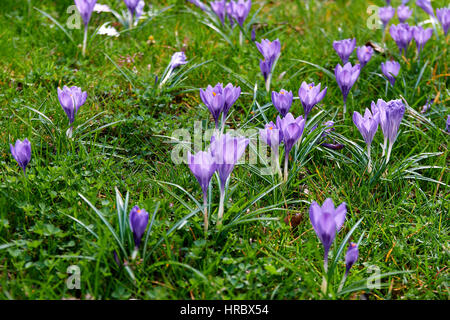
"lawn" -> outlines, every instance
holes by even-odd
[[[0,4],[0,162],[0,299],[431,299],[448,299],[449,221],[450,204],[449,135],[446,125],[449,108],[449,41],[440,24],[412,1],[407,4],[413,11],[407,23],[433,29],[433,34],[419,54],[414,39],[402,54],[388,30],[379,27],[375,7],[387,6],[384,0],[321,0],[254,1],[242,28],[237,22],[232,29],[226,17],[223,27],[215,15],[183,0],[147,1],[142,18],[130,29],[124,1],[97,0],[118,12],[93,12],[89,24],[85,55],[83,56],[83,23],[74,29],[77,19],[73,1],[2,0]],[[242,92],[228,113],[224,131],[234,129],[249,139],[245,154],[234,169],[224,187],[223,220],[219,219],[221,188],[219,173],[214,173],[206,193],[209,228],[205,233],[203,194],[199,183],[186,163],[186,149],[194,153],[209,148],[215,120],[200,96],[200,90],[219,83],[238,85]],[[328,91],[306,118],[302,135],[289,153],[287,182],[276,171],[267,175],[258,139],[260,128],[280,116],[271,99],[271,91],[291,90],[294,98],[290,112],[296,117],[305,116],[298,92],[302,82],[319,84]],[[383,134],[380,123],[372,142],[370,169],[364,139],[352,118],[354,110],[362,114],[379,100],[400,100],[405,109],[388,163],[383,153]],[[333,47],[333,41],[356,37],[356,46],[371,45],[373,54],[349,92],[344,114],[342,94],[335,77],[335,66],[343,63]],[[322,204],[330,197],[336,206],[345,202],[346,218],[329,249],[328,270],[324,272],[324,247],[311,223],[310,209],[315,203]],[[273,68],[269,93],[260,68],[261,54],[255,44],[263,39],[279,40],[282,50]],[[58,88],[77,86],[88,95],[70,125],[58,98]],[[135,205],[148,213],[148,223],[136,250],[128,217]],[[26,138],[31,142],[31,159],[24,173],[10,152],[10,144]],[[393,87],[384,77],[380,64],[390,60],[398,61],[401,67]],[[341,287],[341,282],[346,269],[345,257],[350,241],[357,244],[359,255]],[[169,63],[176,52],[184,52],[188,61],[170,72]],[[107,22],[118,31],[118,37],[95,33]],[[284,171],[285,149],[281,143],[279,161]],[[446,0],[433,0],[433,9],[445,7]],[[352,65],[358,62],[356,51],[348,58]],[[326,130],[326,121],[334,121],[333,130]],[[399,25],[397,14],[388,25]],[[401,0],[391,0],[393,8],[401,5]]]

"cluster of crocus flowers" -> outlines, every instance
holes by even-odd
[[[356,44],[356,39],[354,38],[352,39],[347,39],[336,41],[333,42],[333,47],[341,59],[344,65],[348,62],[350,56],[353,52],[355,48]]]
[[[275,64],[280,55],[281,48],[281,44],[278,39],[271,41],[267,39],[263,39],[260,43],[256,42],[255,43],[259,51],[263,56],[265,58],[260,60],[260,68],[264,78],[267,92],[271,91],[270,90],[270,84],[272,76],[272,72]]]
[[[389,60],[384,63],[382,61],[381,66],[381,68],[382,72],[385,76],[391,85],[394,86],[397,75],[398,76],[400,69],[400,65],[397,61],[391,60]]]
[[[80,87],[74,86],[70,87],[64,86],[62,90],[58,87],[57,89],[58,97],[60,104],[66,114],[68,118],[70,127],[68,132],[68,136],[71,137],[72,131],[72,125],[75,119],[75,117],[79,109],[85,102],[87,98],[87,92],[83,92]]]
[[[373,48],[369,46],[362,46],[357,48],[357,57],[360,64],[360,67],[363,68],[370,60],[373,54]]]
[[[441,24],[442,27],[445,35],[447,35],[448,30],[450,26],[450,8],[439,8],[437,9],[436,10],[436,14],[437,18]]]
[[[372,142],[378,128],[379,120],[379,114],[377,108],[373,108],[372,113],[367,107],[363,117],[359,112],[355,111],[353,115],[353,121],[355,125],[358,129],[363,137],[365,141],[367,146],[368,166],[368,172],[371,172],[372,168],[371,167],[371,154],[370,156]]]
[[[335,69],[335,74],[336,80],[341,91],[343,96],[344,106],[343,112],[345,118],[346,110],[346,104],[348,95],[351,89],[355,83],[359,76],[361,67],[358,63],[353,67],[349,61],[342,67],[339,63]]]
[[[143,13],[143,9],[146,3],[142,0],[124,0],[124,2],[128,9],[129,13],[129,26],[130,30],[132,28],[134,24],[136,24],[139,18]],[[134,19],[136,19],[136,23],[134,21]]]
[[[251,0],[240,0],[234,1],[218,0],[210,2],[211,9],[217,16],[222,24],[223,26],[225,23],[225,18],[228,17],[231,27],[234,27],[236,21],[242,28],[244,25],[244,23],[250,12],[252,3]],[[240,43],[242,46],[243,38],[242,31],[240,34]]]
[[[397,16],[400,22],[400,23],[404,23],[407,19],[409,19],[412,14],[412,9],[411,9],[407,6],[403,4],[397,8]]]
[[[86,51],[88,26],[94,7],[97,1],[98,0],[74,0],[76,6],[82,18],[85,27],[84,30],[84,37],[82,51],[82,55],[84,56]]]
[[[149,216],[148,212],[144,209],[139,208],[138,206],[134,206],[130,212],[129,217],[129,223],[131,231],[132,231],[135,245],[135,248],[132,255],[133,259],[135,258],[143,236],[145,232],[149,220]]]
[[[180,66],[188,63],[187,58],[184,52],[180,51],[181,52],[176,52],[172,55],[171,60],[166,71],[165,75],[163,75],[163,79],[160,84],[160,88],[165,84],[172,74],[174,70]]]
[[[384,156],[387,150],[386,164],[388,163],[391,155],[392,147],[396,140],[399,127],[404,115],[405,110],[405,106],[400,99],[396,100],[392,100],[388,102],[383,101],[382,99],[378,99],[377,103],[372,102],[371,108],[373,112],[379,112],[379,123],[383,133],[384,137],[383,152],[382,156]],[[388,145],[389,140],[389,147]]]
[[[241,88],[238,86],[234,86],[230,83],[223,87],[223,83],[218,83],[213,88],[210,84],[206,89],[200,89],[200,97],[203,102],[207,107],[211,113],[215,122],[216,129],[219,128],[220,115],[222,115],[221,132],[223,132],[224,127],[227,116],[229,111],[239,97],[241,93]]]
[[[276,129],[278,129],[280,133],[281,139],[283,142],[285,150],[284,169],[284,181],[286,182],[288,178],[288,170],[289,154],[293,146],[299,141],[302,136],[304,129],[306,120],[301,116],[295,118],[290,112],[285,117],[281,118],[277,115],[276,124]]]
[[[27,138],[25,138],[22,142],[19,138],[16,142],[14,146],[10,143],[10,151],[13,157],[17,162],[18,164],[22,169],[24,174],[26,174],[26,168],[31,159],[31,144]]]
[[[303,107],[305,116],[305,120],[306,120],[313,107],[323,100],[327,92],[327,86],[321,91],[321,82],[317,86],[313,83],[307,84],[306,82],[302,82],[298,92],[299,98]]]

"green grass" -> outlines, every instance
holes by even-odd
[[[332,40],[356,37],[358,46],[370,41],[381,43],[381,31],[366,28],[367,6],[371,3],[382,5],[385,1],[255,1],[249,19],[263,6],[253,20],[257,38],[281,39],[282,49],[272,82],[272,89],[292,90],[295,96],[302,81],[321,83],[329,89],[321,106],[314,109],[312,115],[319,124],[327,120],[336,121],[335,139],[346,142],[343,151],[333,152],[311,143],[312,150],[306,153],[307,140],[291,160],[290,179],[286,185],[278,185],[276,177],[262,176],[250,165],[237,165],[230,179],[224,217],[225,228],[219,232],[215,226],[219,199],[217,178],[212,178],[210,231],[206,240],[203,231],[203,219],[195,201],[201,201],[201,189],[186,164],[176,165],[171,160],[172,144],[165,138],[179,128],[194,130],[194,121],[201,120],[204,127],[213,128],[212,118],[200,99],[198,89],[218,82],[239,84],[243,91],[228,120],[228,128],[261,128],[267,119],[275,120],[277,112],[270,104],[259,69],[260,55],[254,44],[247,40],[239,47],[238,28],[229,37],[233,47],[219,34],[200,22],[186,7],[200,14],[200,10],[184,1],[152,1],[156,9],[171,8],[117,38],[96,37],[89,45],[86,57],[81,57],[82,30],[67,30],[73,41],[50,20],[33,7],[43,10],[64,25],[69,16],[65,11],[72,1],[7,1],[0,3],[0,121],[2,129],[0,135],[0,298],[5,299],[58,299],[74,297],[84,299],[321,299],[323,249],[309,221],[308,208],[312,201],[322,202],[330,196],[337,205],[345,200],[348,206],[347,218],[331,249],[331,261],[345,236],[359,219],[364,218],[351,236],[352,241],[361,240],[358,260],[351,271],[346,286],[354,284],[354,291],[338,295],[337,290],[345,266],[341,255],[330,288],[330,298],[357,299],[364,293],[371,299],[448,299],[449,193],[449,135],[444,132],[449,100],[448,89],[448,40],[438,25],[439,40],[435,34],[426,45],[418,62],[412,43],[406,58],[400,57],[394,41],[386,35],[386,57],[375,53],[349,95],[347,117],[342,121],[342,97],[336,82],[321,67],[334,74],[334,66],[341,61],[332,48]],[[402,96],[411,107],[405,114],[387,171],[379,169],[378,175],[369,175],[364,169],[366,159],[349,141],[365,148],[361,135],[352,123],[350,114],[370,106],[371,101],[397,99]],[[113,250],[119,250],[113,237],[100,218],[79,195],[86,197],[118,232],[115,186],[124,195],[129,192],[129,208],[137,204],[152,214],[157,209],[149,239],[146,259],[126,260],[136,279],[114,262]],[[78,85],[89,95],[76,117],[75,127],[85,124],[70,140],[66,138],[67,119],[58,101],[56,88],[65,85]],[[185,68],[207,62],[187,72],[180,83],[162,92],[154,88],[155,75],[161,76],[173,53],[184,49],[190,62]],[[26,137],[32,142],[32,158],[25,178],[9,152],[9,144]],[[391,56],[401,63],[401,70],[394,89],[387,88],[379,64]],[[69,290],[65,284],[69,265],[79,265],[81,272],[81,290]],[[381,279],[382,288],[369,290],[364,285],[374,266],[387,276]],[[379,129],[374,139],[372,154],[375,166],[382,166],[381,149],[382,135]],[[90,24],[90,35],[100,25],[115,18],[106,13],[94,14]],[[426,14],[411,3],[414,10],[410,25],[425,20]],[[293,229],[283,221],[297,213],[299,217],[299,226]],[[419,113],[427,98],[437,101],[424,116]],[[291,112],[296,115],[304,114],[299,101],[295,99]],[[408,159],[424,153],[437,153],[416,163]],[[109,0],[101,2],[123,11],[124,4]],[[432,1],[434,8],[445,6],[445,1]],[[125,56],[134,57],[134,61],[121,63]],[[179,225],[181,219],[187,216],[187,223]],[[68,216],[85,223],[85,228]],[[356,52],[350,60],[356,62]]]

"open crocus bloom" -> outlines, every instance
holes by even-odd
[[[298,93],[302,105],[305,113],[305,117],[306,119],[314,106],[322,100],[325,96],[327,91],[327,86],[321,92],[321,86],[320,82],[317,86],[313,83],[307,84],[306,82],[302,82],[301,86]]]
[[[283,89],[278,93],[276,91],[272,91],[272,102],[275,107],[280,113],[283,117],[288,113],[293,101],[293,95],[292,91],[287,91]]]
[[[137,206],[134,206],[131,211],[129,215],[129,217],[130,227],[133,233],[134,240],[136,248],[138,248],[140,244],[143,235],[147,226],[149,218],[149,215],[147,211],[143,209],[141,209]]]
[[[13,147],[12,143],[11,145],[10,143],[10,150],[13,157],[17,162],[22,169],[25,174],[26,170],[26,167],[30,161],[31,159],[31,145],[28,139],[26,138],[22,141],[18,139]]]
[[[347,39],[336,41],[333,42],[333,47],[341,59],[344,65],[347,63],[350,56],[354,50],[356,45],[356,39],[354,38],[352,39]]]
[[[72,124],[79,109],[85,102],[87,98],[87,93],[82,91],[81,88],[74,86],[70,87],[64,86],[62,90],[59,88],[57,89],[59,101],[69,120],[69,124]]]

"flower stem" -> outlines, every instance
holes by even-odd
[[[344,101],[343,112],[343,119],[345,119],[346,111],[347,107],[346,109],[346,101]]]
[[[324,257],[324,274],[322,283],[321,287],[321,291],[325,294],[327,293],[328,281],[327,282],[328,274],[327,276],[328,268],[328,250],[325,250]]]
[[[84,33],[84,37],[82,51],[82,56],[84,57],[86,53],[87,39],[88,30],[88,26],[86,24],[85,26]]]
[[[239,36],[239,41],[241,47],[243,44],[243,34],[241,30]]]
[[[388,148],[387,155],[386,164],[389,162],[392,149],[393,143],[390,143]]]
[[[204,208],[204,227],[205,235],[207,234],[208,228],[208,214],[207,199],[207,195],[205,191],[203,202]]]
[[[272,76],[272,73],[269,73],[269,74],[266,80],[266,90],[269,94],[270,91],[271,83]]]
[[[161,82],[159,86],[161,88],[169,78],[171,75],[173,70],[174,69],[170,68],[163,80]]]
[[[221,184],[220,197],[219,207],[218,216],[217,225],[219,228],[222,224],[222,220],[224,211],[224,204],[225,192],[225,188],[224,184],[223,187]]]
[[[342,291],[344,285],[346,281],[348,273],[346,271],[342,279],[338,289],[338,292]]]
[[[129,29],[132,29],[133,27],[133,14],[130,10],[129,12]]]
[[[369,174],[372,170],[371,161],[371,147],[369,144],[367,148],[368,164],[368,172]]]
[[[289,152],[286,151],[285,155],[284,166],[284,182],[287,182],[288,176],[288,164],[289,156]]]
[[[382,153],[382,157],[386,154],[387,142],[387,137],[384,137],[384,141]]]

